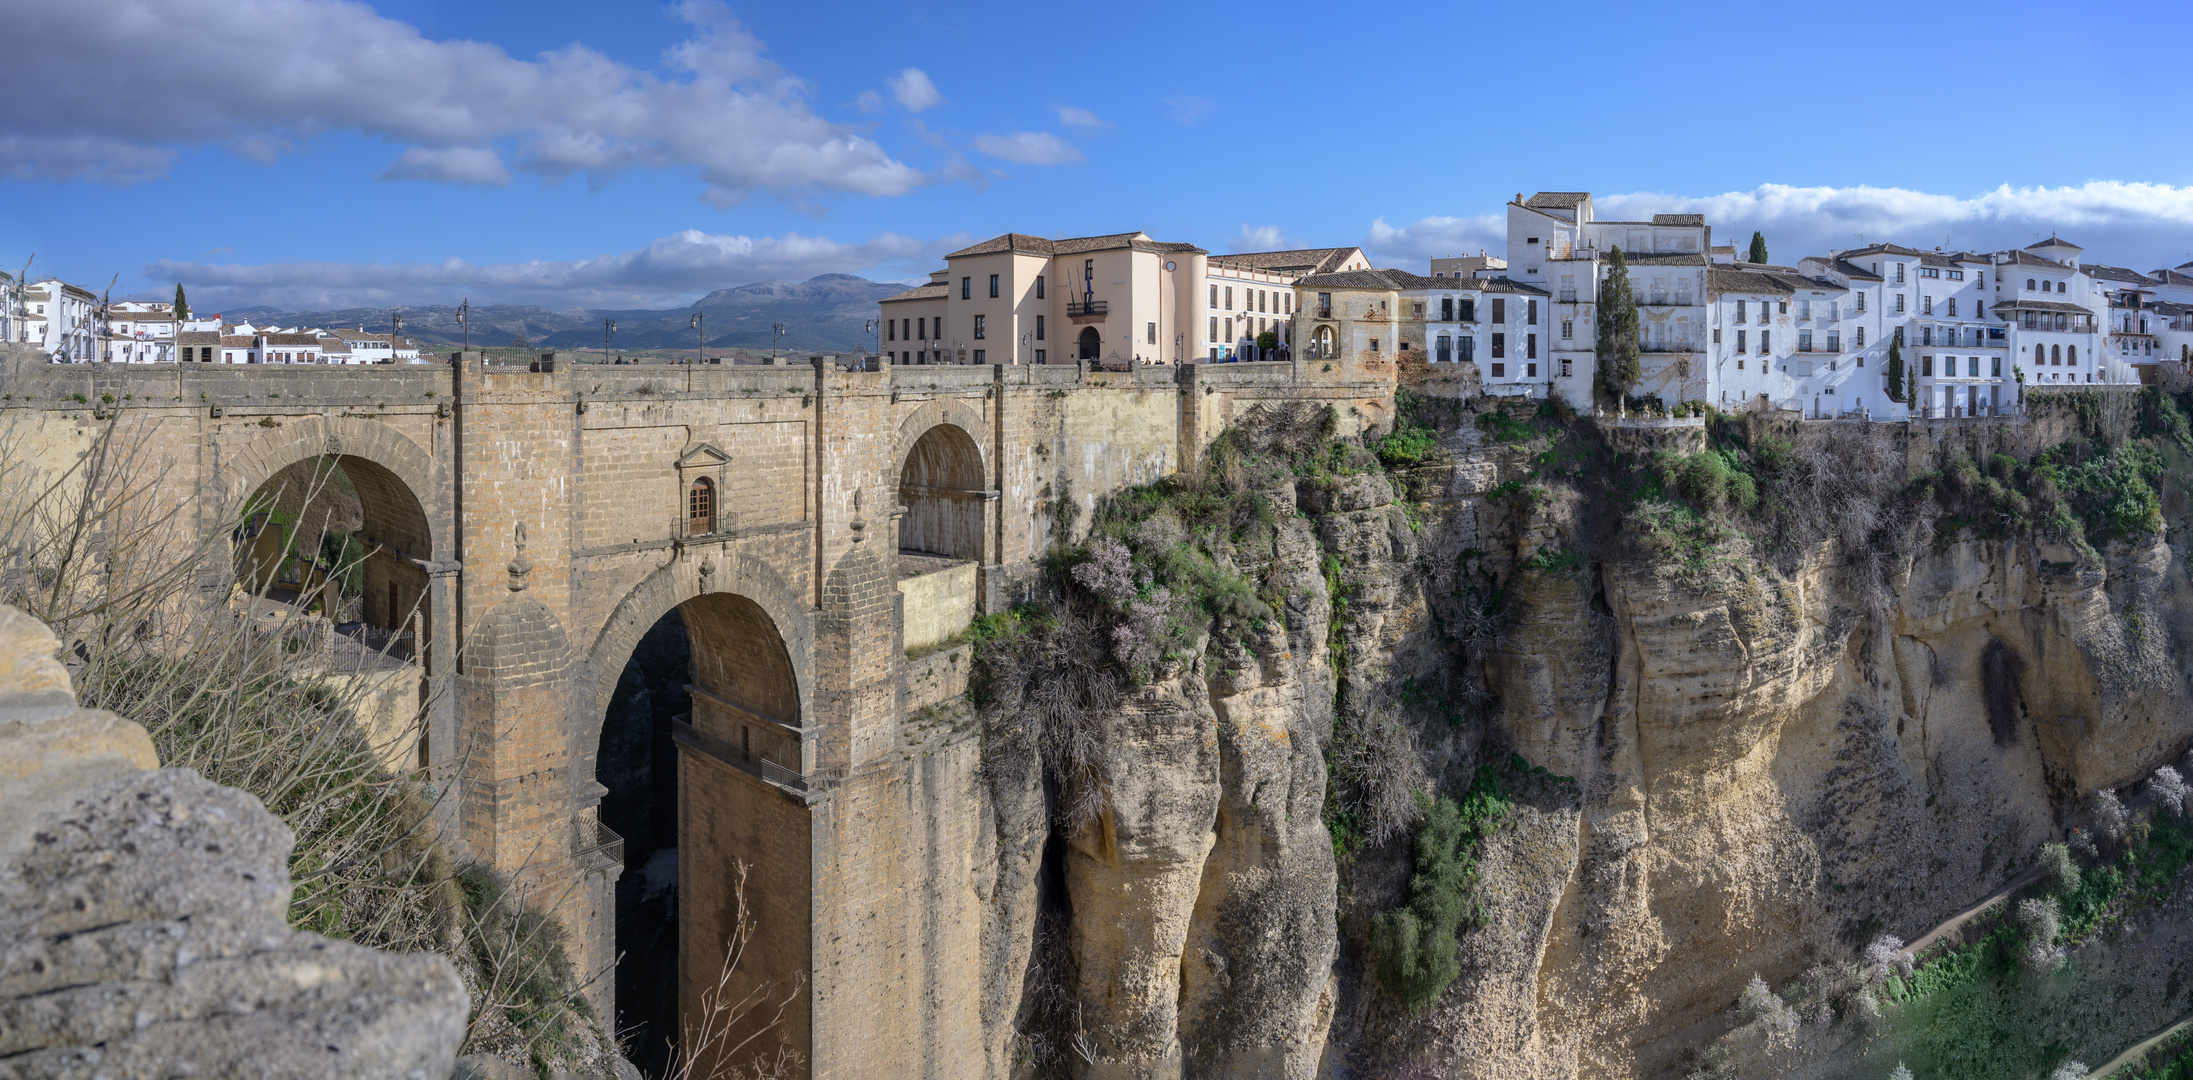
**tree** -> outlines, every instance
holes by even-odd
[[[1618,247],[1612,249],[1609,269],[1599,288],[1596,309],[1597,382],[1602,393],[1620,403],[1641,375],[1638,313],[1622,250]]]
[[[1901,403],[1908,402],[1905,383],[1905,366],[1900,350],[1900,343],[1892,338],[1887,364],[1887,391],[1891,400]]]
[[[1762,232],[1756,231],[1751,239],[1747,256],[1747,261],[1754,264],[1765,264],[1769,262],[1768,250]]]
[[[178,282],[173,303],[174,315],[177,320],[186,320],[190,318],[190,313],[183,286]]]

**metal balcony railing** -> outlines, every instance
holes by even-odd
[[[574,860],[583,861],[590,856],[599,856],[606,864],[622,866],[624,859],[625,840],[597,819],[576,818],[573,822],[574,831],[573,848]]]
[[[1101,317],[1108,314],[1108,301],[1095,299],[1085,299],[1083,300],[1069,300],[1067,307],[1068,317]]]

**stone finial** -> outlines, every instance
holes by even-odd
[[[717,568],[714,559],[705,559],[697,566],[698,580],[698,592],[705,594],[713,591],[714,575]]]
[[[866,526],[861,517],[861,491],[857,486],[852,493],[852,501],[853,517],[848,526],[851,533],[851,539],[853,543],[859,543],[863,541]]]
[[[514,592],[524,591],[528,584],[527,580],[534,563],[526,556],[526,527],[522,521],[515,524],[515,557],[506,567],[510,576],[509,589]]]

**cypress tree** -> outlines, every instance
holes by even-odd
[[[1905,365],[1900,352],[1900,343],[1892,338],[1891,347],[1887,361],[1887,391],[1891,400],[1901,403],[1907,402],[1905,379]]]
[[[1623,252],[1618,246],[1611,251],[1609,271],[1599,287],[1595,317],[1597,366],[1596,379],[1601,393],[1619,403],[1625,399],[1630,389],[1641,376],[1639,329],[1639,318]]]
[[[1754,264],[1766,264],[1769,260],[1767,247],[1761,232],[1755,230],[1750,242],[1747,261]]]
[[[182,284],[178,282],[173,303],[174,315],[177,320],[186,320],[190,318],[190,313]]]

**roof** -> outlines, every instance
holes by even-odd
[[[2061,247],[2076,251],[2084,251],[2082,247],[2053,236],[2047,240],[2028,245],[2025,250],[2032,250],[2050,247]]]
[[[1360,247],[1334,247],[1326,248],[1228,254],[1213,257],[1213,261],[1250,269],[1274,271],[1299,270],[1306,274],[1334,273],[1351,256],[1360,253]]]
[[[1840,258],[1834,258],[1832,262],[1832,269],[1836,272],[1854,279],[1872,281],[1882,281],[1883,277],[1879,274]]]
[[[1626,264],[1633,266],[1709,266],[1709,259],[1704,254],[1648,254],[1630,255],[1624,252]]]
[[[187,331],[178,334],[176,340],[177,345],[214,345],[221,344],[221,336],[215,332],[209,331]]]
[[[1777,280],[1775,275],[1713,266],[1708,269],[1707,288],[1708,293],[1748,293],[1783,294],[1794,292],[1793,288]]]
[[[2148,275],[2155,284],[2193,286],[2193,277],[2174,269],[2159,269]]]
[[[1052,240],[1026,234],[1008,233],[948,254],[946,259],[1008,252],[1046,256],[1068,255],[1085,252],[1127,248],[1162,253],[1205,253],[1193,244],[1157,242],[1151,239],[1142,231],[1097,236]]]
[[[1538,192],[1522,203],[1526,208],[1541,209],[1571,209],[1592,198],[1588,192]]]
[[[1296,286],[1305,288],[1399,290],[1435,290],[1493,292],[1543,296],[1551,295],[1546,289],[1505,278],[1435,278],[1396,269],[1387,268],[1333,273],[1307,276],[1297,281]]]
[[[249,348],[254,344],[254,338],[247,335],[220,335],[219,344],[225,347],[238,347]]]
[[[928,284],[904,291],[885,298],[878,302],[885,303],[921,300],[944,299],[948,296],[949,286],[945,284]]]
[[[2037,267],[2059,270],[2072,270],[2067,264],[2032,254],[2025,250],[2015,250],[2002,253],[2006,264]]]
[[[1706,223],[1703,214],[1656,214],[1652,216],[1651,223],[1655,225],[1678,226],[1702,226]]]
[[[311,333],[270,333],[263,335],[267,345],[291,346],[310,346],[318,344],[319,335]]]
[[[2090,315],[2094,314],[2092,310],[2080,305],[2051,301],[2018,300],[1998,302],[1993,307],[1998,313],[2007,310],[2022,310]]]
[[[1876,244],[1840,253],[1840,257],[1845,259],[1876,254],[1887,254],[1911,257],[1921,256],[1927,254],[1916,249],[1890,244]]]
[[[350,352],[348,344],[340,338],[328,336],[318,337],[318,344],[322,352],[326,354],[345,353]]]
[[[2091,277],[2102,280],[2124,282],[2144,286],[2151,286],[2160,283],[2154,279],[2129,269],[2088,263],[2082,265],[2081,269]]]

